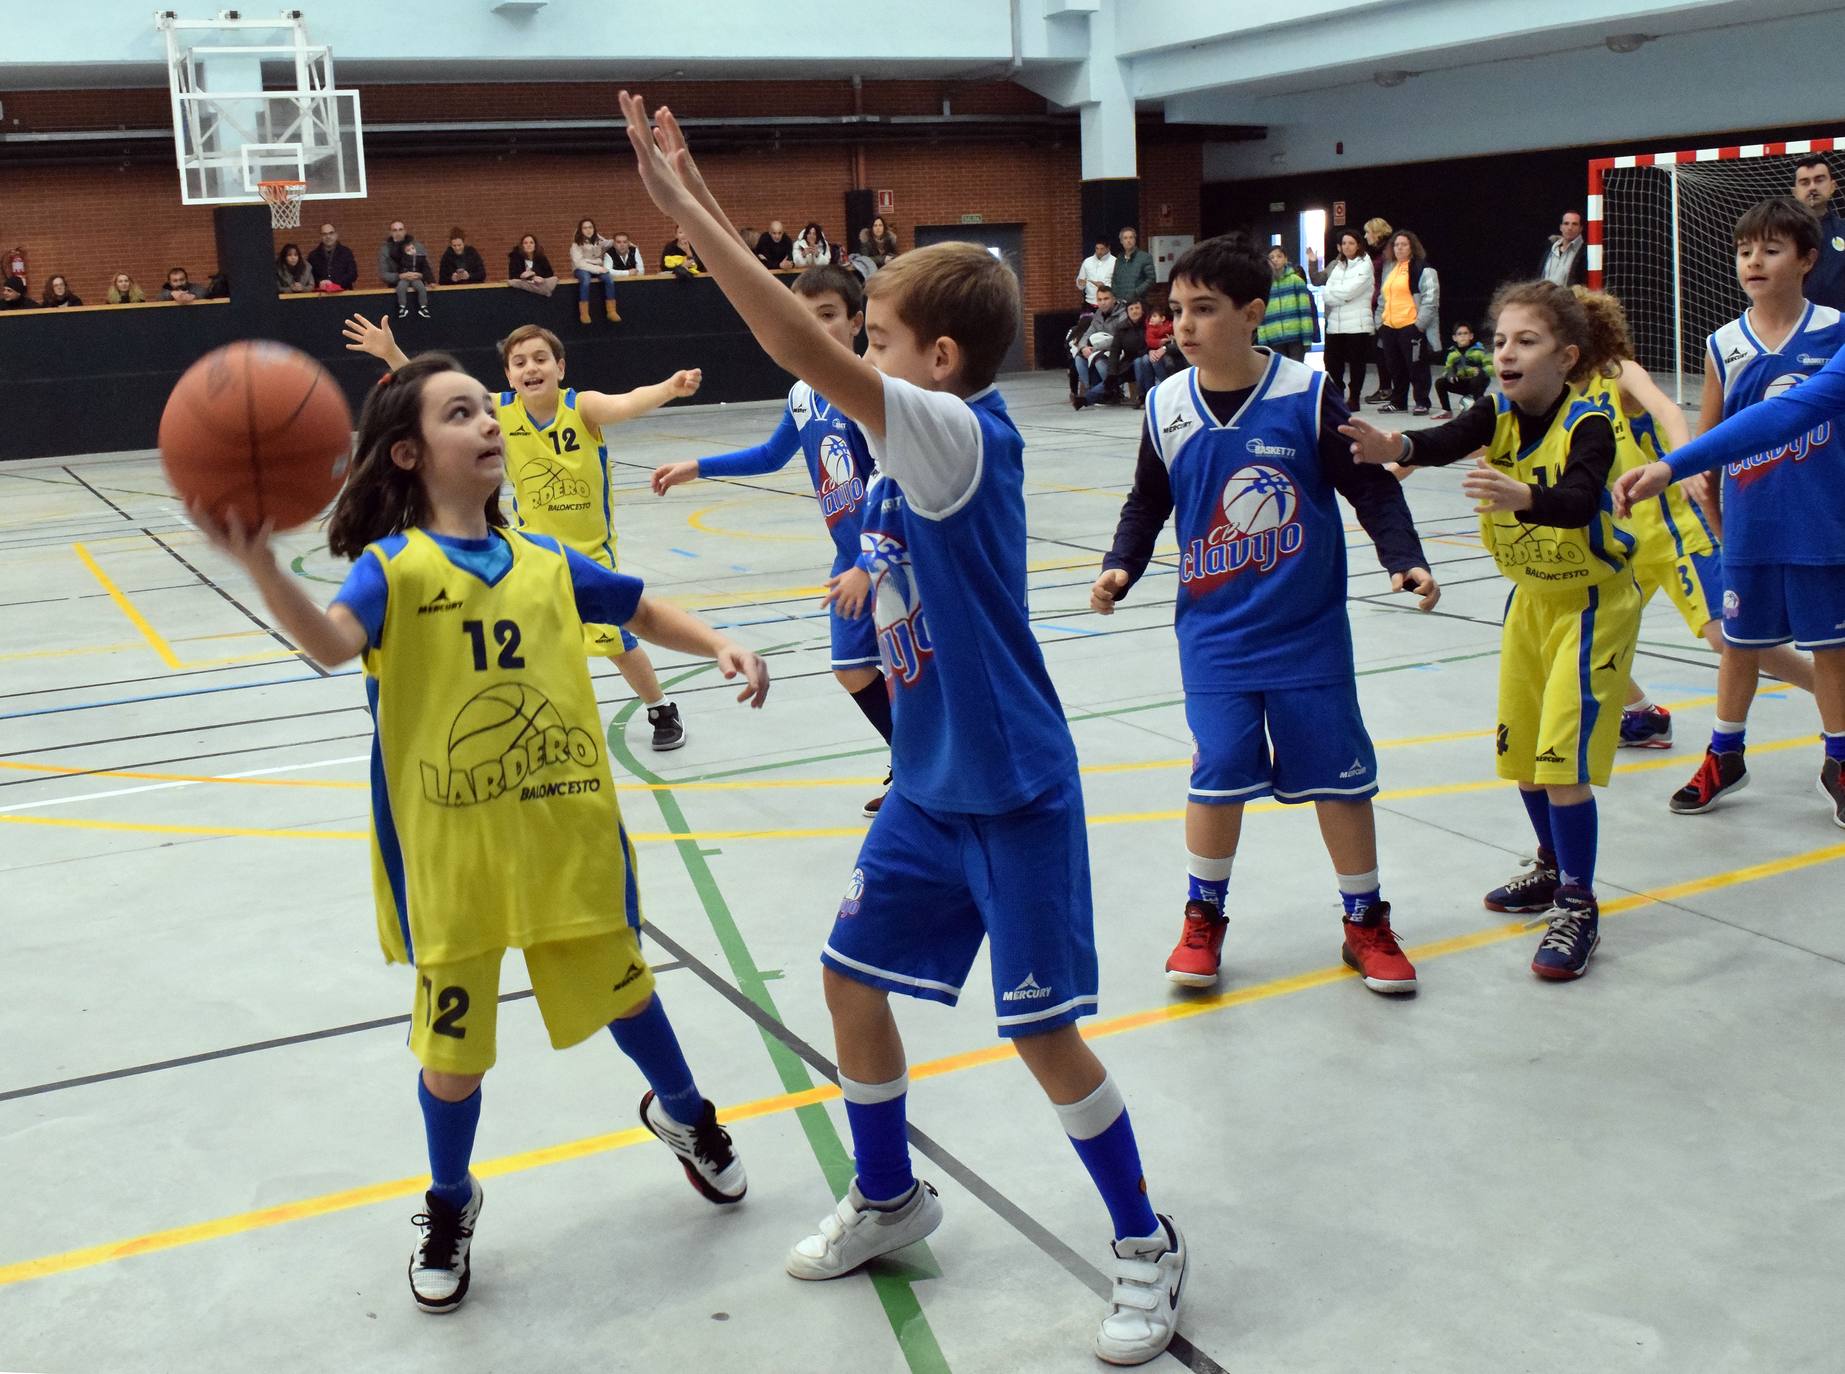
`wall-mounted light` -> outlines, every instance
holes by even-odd
[[[1604,39],[1605,46],[1612,52],[1618,54],[1632,54],[1654,39],[1652,35],[1636,32],[1611,35]]]
[[[1373,79],[1378,86],[1386,89],[1400,86],[1418,74],[1411,71],[1396,69],[1379,71],[1375,73]]]

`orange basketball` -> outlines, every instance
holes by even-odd
[[[234,509],[251,531],[268,522],[280,531],[307,525],[331,503],[343,483],[350,457],[353,424],[346,400],[328,371],[305,353],[274,341],[235,342],[204,356],[184,374],[171,393],[160,424],[158,440],[168,481],[183,500],[198,502],[220,520]]]

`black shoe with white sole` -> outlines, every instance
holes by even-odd
[[[700,1194],[713,1203],[727,1205],[741,1201],[747,1190],[747,1176],[727,1131],[717,1123],[714,1104],[704,1099],[698,1121],[689,1125],[676,1121],[661,1105],[651,1089],[641,1098],[640,1119],[649,1131],[669,1146],[678,1158],[689,1181]]]
[[[467,1203],[459,1208],[430,1192],[425,1195],[425,1210],[412,1218],[421,1231],[409,1264],[409,1282],[420,1311],[438,1315],[453,1311],[463,1302],[469,1289],[471,1240],[484,1196],[478,1180],[469,1175],[471,1194]]]
[[[651,749],[658,752],[676,750],[684,745],[686,736],[677,705],[671,702],[663,702],[647,709],[647,719],[652,729]]]

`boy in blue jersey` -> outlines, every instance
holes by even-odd
[[[889,993],[954,1003],[984,938],[989,940],[998,1025],[1045,1091],[1107,1206],[1114,1228],[1112,1299],[1093,1348],[1112,1364],[1153,1360],[1174,1338],[1189,1255],[1177,1225],[1151,1208],[1121,1091],[1076,1031],[1076,1019],[1095,1011],[1097,974],[1083,809],[1073,744],[1027,616],[1022,440],[991,383],[1016,328],[1018,282],[999,260],[973,244],[936,244],[896,258],[868,283],[867,358],[841,347],[745,249],[701,178],[667,109],[650,130],[643,102],[623,91],[622,106],[645,186],[657,205],[686,226],[712,274],[772,359],[794,371],[861,425],[875,460],[858,564],[832,580],[830,600],[850,616],[869,598],[893,695],[895,783],[865,842],[821,959],[858,1174],[845,1197],[786,1258],[797,1279],[832,1279],[933,1232],[942,1212],[935,1190],[912,1175],[906,1128],[907,1067]]]
[[[873,465],[862,433],[857,425],[805,382],[797,381],[790,389],[782,419],[768,441],[755,447],[717,456],[662,465],[653,473],[652,486],[657,495],[699,478],[730,478],[763,475],[783,469],[797,452],[804,456],[819,507],[837,552],[829,575],[836,576],[853,566],[860,553],[859,533]],[[891,700],[882,677],[875,622],[868,616],[847,617],[829,607],[831,664],[836,679],[887,744],[892,737]],[[809,267],[791,285],[796,299],[811,312],[834,341],[851,350],[863,326],[863,286],[856,277],[835,265]],[[862,814],[875,817],[883,801],[882,794],[866,803]]]
[[[1374,751],[1359,710],[1346,597],[1344,526],[1335,491],[1351,501],[1396,589],[1419,593],[1426,612],[1440,597],[1397,481],[1355,463],[1339,432],[1349,413],[1322,373],[1253,343],[1269,291],[1269,268],[1238,235],[1195,244],[1173,265],[1171,291],[1177,342],[1194,366],[1162,382],[1148,395],[1135,481],[1091,597],[1092,608],[1108,615],[1145,571],[1165,520],[1175,515],[1182,560],[1175,617],[1188,719],[1197,744],[1186,814],[1189,884],[1182,937],[1165,966],[1171,981],[1208,988],[1219,975],[1228,886],[1246,802],[1271,794],[1284,803],[1314,802],[1345,908],[1343,958],[1374,992],[1411,993],[1417,979],[1389,924],[1390,905],[1381,898],[1371,797],[1377,792]]]
[[[1670,808],[1678,814],[1700,814],[1749,782],[1744,760],[1746,716],[1757,686],[1762,649],[1790,642],[1813,653],[1814,690],[1825,737],[1819,784],[1837,824],[1845,827],[1845,546],[1845,453],[1831,387],[1845,349],[1845,321],[1836,310],[1804,300],[1802,286],[1820,252],[1819,224],[1809,209],[1789,197],[1773,197],[1747,210],[1735,225],[1737,273],[1751,308],[1710,336],[1702,415],[1706,435],[1659,461],[1623,474],[1615,489],[1622,513],[1676,481],[1721,466],[1724,520],[1723,648],[1718,679],[1718,716],[1704,761],[1692,780],[1671,797]],[[1774,406],[1775,421],[1754,421],[1756,408]],[[1825,390],[1812,376],[1828,377]]]

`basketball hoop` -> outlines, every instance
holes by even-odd
[[[297,228],[300,224],[301,205],[307,183],[302,180],[265,180],[257,183],[258,193],[271,209],[272,228]]]

